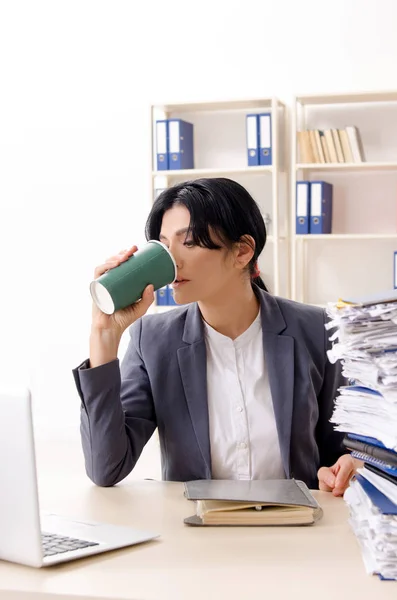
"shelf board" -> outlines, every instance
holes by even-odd
[[[152,177],[181,177],[185,178],[194,177],[201,177],[237,175],[246,175],[250,174],[259,175],[266,173],[273,173],[273,166],[253,166],[255,167],[233,168],[225,168],[189,169],[158,171],[152,171]]]
[[[358,92],[337,94],[311,95],[302,95],[296,97],[296,101],[303,105],[315,105],[338,104],[365,103],[390,102],[397,102],[397,93],[396,89],[391,91],[378,91]]]
[[[367,240],[392,240],[397,239],[397,233],[361,233],[356,234],[322,234],[294,235],[294,239],[297,240],[314,241],[319,240],[324,241],[347,240],[360,240],[358,239]]]
[[[185,112],[219,111],[246,110],[251,110],[259,108],[271,109],[272,105],[272,98],[251,98],[249,99],[245,99],[226,101],[226,100],[203,102],[171,103],[163,103],[153,104],[152,107],[168,113],[171,112],[176,112],[180,113]],[[275,100],[279,106],[284,106],[282,102],[275,98]]]
[[[296,170],[306,170],[329,171],[359,171],[390,170],[397,170],[397,162],[364,162],[360,163],[300,163],[296,164]]]

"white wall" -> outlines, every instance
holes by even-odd
[[[327,92],[397,88],[397,39],[395,32],[397,5],[393,0],[334,0],[330,2],[303,0],[296,4],[285,0],[208,1],[190,2],[173,0],[136,2],[89,0],[11,1],[0,4],[0,186],[1,312],[0,379],[31,385],[34,393],[37,424],[45,428],[59,426],[77,428],[79,405],[70,370],[87,356],[90,321],[90,299],[87,288],[95,265],[115,251],[143,239],[143,227],[149,206],[149,104],[153,102],[201,100],[277,95],[288,103],[295,93]]]

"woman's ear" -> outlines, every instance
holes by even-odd
[[[236,244],[235,263],[238,268],[242,270],[246,267],[251,260],[254,254],[255,248],[255,242],[252,236],[244,235]]]

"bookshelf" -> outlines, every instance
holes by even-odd
[[[291,299],[323,306],[341,296],[357,295],[369,293],[375,289],[389,289],[393,287],[393,250],[397,250],[397,145],[395,141],[397,129],[397,91],[295,96],[291,112],[291,180],[290,199]],[[306,130],[325,130],[329,128],[341,129],[349,126],[358,126],[366,160],[362,162],[303,162],[297,133]],[[317,181],[322,180],[333,184],[333,225],[331,234],[296,235],[296,183],[301,180]],[[313,293],[314,284],[319,289],[318,293]]]
[[[150,192],[153,203],[157,191],[166,188],[178,182],[205,177],[226,177],[236,180],[247,189],[258,203],[263,215],[270,215],[270,226],[268,230],[266,246],[259,259],[261,274],[272,293],[289,296],[290,292],[289,259],[289,242],[288,164],[284,157],[288,157],[285,121],[286,106],[275,97],[209,102],[173,103],[152,104],[150,117],[151,129],[151,163]],[[194,127],[194,169],[156,171],[156,120],[180,118],[192,123]],[[273,165],[267,166],[248,166],[246,144],[246,114],[270,112],[272,116],[271,123]],[[163,312],[172,309],[173,307],[155,306],[154,311]]]

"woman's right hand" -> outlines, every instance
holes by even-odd
[[[92,329],[96,331],[110,331],[121,337],[124,331],[138,319],[145,314],[154,300],[154,289],[152,285],[148,285],[145,289],[143,293],[142,299],[135,303],[110,315],[103,313],[93,302],[92,315]],[[138,250],[137,246],[133,246],[128,250],[123,250],[118,254],[107,259],[106,262],[96,268],[94,274],[94,278],[96,279],[109,270],[114,268],[127,260]]]

